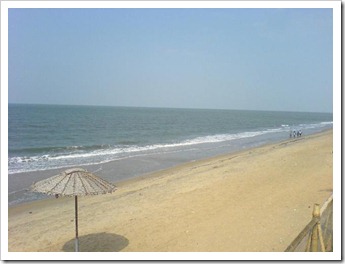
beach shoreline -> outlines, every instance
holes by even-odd
[[[193,161],[133,178],[116,182],[118,189],[112,194],[80,198],[80,230],[82,251],[163,251],[283,251],[310,219],[313,203],[323,203],[333,192],[333,129],[326,131],[304,137],[288,140],[205,159]],[[74,212],[73,199],[67,197],[58,199],[50,198],[16,205],[9,207],[9,251],[73,251],[73,221]]]
[[[135,155],[123,159],[107,161],[99,164],[87,165],[69,166],[62,168],[50,169],[9,174],[8,187],[8,203],[10,207],[20,204],[43,199],[50,198],[47,195],[30,192],[30,187],[33,183],[47,178],[60,173],[64,170],[76,167],[82,167],[87,170],[96,174],[102,178],[108,181],[116,184],[132,180],[164,170],[177,167],[192,162],[196,162],[219,157],[226,155],[234,154],[257,147],[288,141],[298,140],[301,138],[289,138],[287,133],[286,138],[282,137],[262,138],[260,139],[255,137],[251,139],[247,139],[243,142],[235,140],[234,142],[208,143],[201,144],[197,147],[187,148],[183,150],[167,152],[163,154],[157,153]],[[329,130],[325,128],[323,131],[317,132],[303,136],[303,138]]]

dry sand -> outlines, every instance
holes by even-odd
[[[141,252],[222,251],[232,252],[261,251],[284,251],[291,242],[311,219],[313,204],[318,203],[323,204],[333,192],[333,138],[331,130],[323,133],[248,150],[234,154],[193,162],[117,184],[118,190],[112,194],[79,198],[79,231],[81,251],[130,251]],[[74,198],[53,198],[9,208],[9,251],[74,251]]]

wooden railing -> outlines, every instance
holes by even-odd
[[[322,207],[320,210],[320,204],[315,204],[313,210],[312,219],[294,240],[286,249],[285,252],[299,252],[303,251],[308,252],[320,252],[333,251],[333,196],[331,196]]]

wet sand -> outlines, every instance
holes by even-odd
[[[80,251],[175,252],[280,252],[284,251],[287,247],[310,220],[314,203],[323,204],[333,192],[333,130],[322,133],[282,142],[236,153],[188,163],[117,184],[118,190],[111,194],[79,198],[79,225]],[[9,251],[74,251],[74,199],[67,197],[57,199],[53,198],[10,207],[8,223]]]

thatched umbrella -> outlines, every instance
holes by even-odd
[[[114,185],[87,171],[81,168],[72,168],[74,169],[69,169],[57,175],[41,181],[35,183],[31,186],[31,190],[35,192],[44,193],[51,195],[60,196],[75,196],[75,218],[76,236],[75,243],[76,251],[80,250],[79,249],[78,232],[78,201],[76,197],[86,195],[94,195],[101,194],[110,193],[116,190]]]

